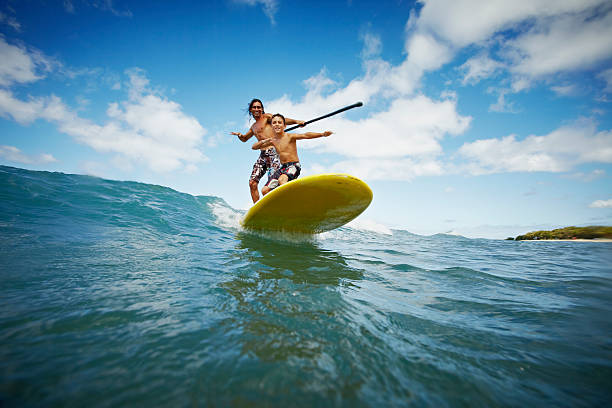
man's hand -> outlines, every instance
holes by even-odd
[[[241,142],[246,142],[248,138],[247,135],[237,132],[231,132],[230,134],[237,136],[238,136],[239,140],[243,141]]]

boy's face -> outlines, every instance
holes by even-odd
[[[257,119],[262,114],[263,110],[262,104],[258,102],[254,102],[251,107],[251,113],[253,116],[253,117]]]
[[[273,129],[276,134],[281,134],[285,128],[285,125],[281,117],[276,116],[272,118],[271,125]]]

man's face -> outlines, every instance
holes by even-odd
[[[251,107],[251,113],[253,116],[256,119],[260,117],[263,111],[263,109],[262,104],[258,102],[254,102]]]
[[[280,134],[285,129],[285,125],[281,117],[277,116],[276,116],[272,118],[271,125],[273,129],[276,134]]]

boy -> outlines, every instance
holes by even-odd
[[[321,133],[309,132],[302,134],[285,133],[286,121],[282,114],[276,114],[271,116],[271,126],[274,133],[273,137],[261,140],[252,145],[252,149],[255,150],[267,148],[272,145],[278,153],[280,159],[281,165],[271,177],[262,190],[262,194],[266,194],[270,191],[278,186],[286,183],[297,178],[300,174],[301,168],[297,151],[296,141],[303,139],[310,139],[330,136],[334,132],[328,131]]]
[[[231,132],[232,135],[238,136],[241,141],[245,142],[254,135],[259,141],[272,137],[274,133],[270,125],[271,114],[266,114],[261,100],[254,98],[249,105],[249,113],[256,121],[245,135],[238,132]],[[253,203],[257,202],[259,198],[258,186],[261,178],[268,170],[275,172],[280,165],[277,152],[273,147],[262,150],[259,157],[255,163],[249,181],[249,187]],[[286,122],[290,124],[296,124],[303,125],[305,121],[296,120],[287,118]]]

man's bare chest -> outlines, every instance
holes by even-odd
[[[267,122],[262,122],[264,123],[255,123],[251,128],[257,139],[262,140],[271,136],[272,135],[269,135],[271,128]]]

